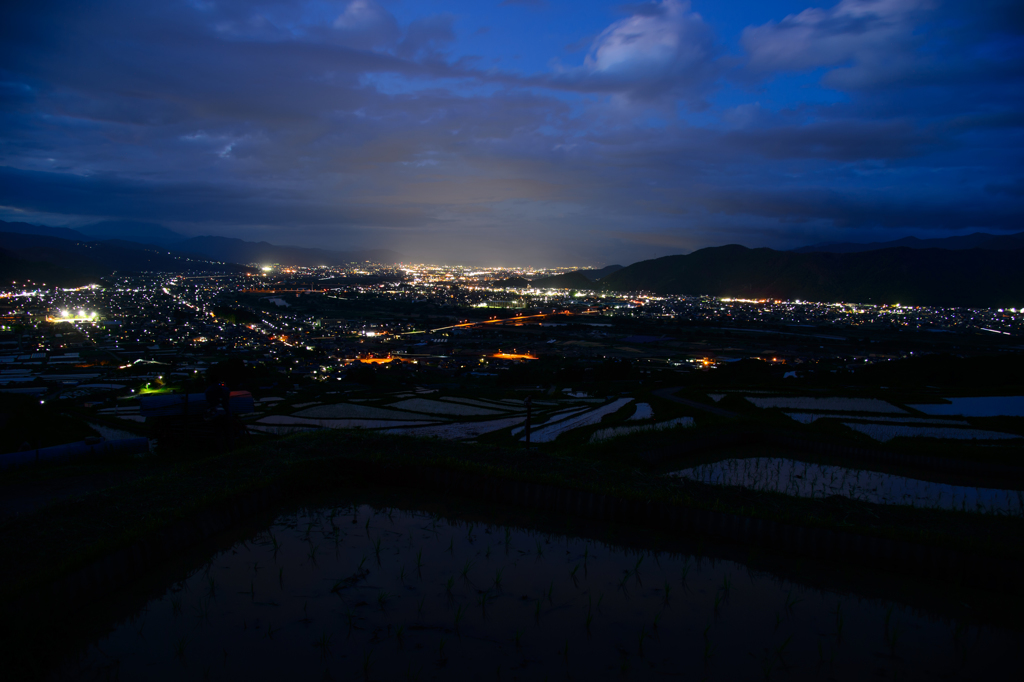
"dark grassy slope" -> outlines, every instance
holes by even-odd
[[[337,251],[324,249],[274,245],[266,242],[252,242],[231,238],[212,236],[202,236],[189,239],[178,243],[175,248],[184,251],[201,254],[207,257],[230,262],[267,264],[274,263],[312,267],[326,265],[341,265],[352,262],[369,261],[383,263],[393,263],[402,260],[402,256],[396,252],[384,249],[357,251]]]
[[[636,263],[601,280],[605,289],[621,291],[644,290],[662,294],[710,295],[741,298],[775,298],[788,300],[847,301],[882,304],[969,306],[1019,306],[1024,299],[1024,249],[997,251],[975,249],[962,251],[900,248],[850,254],[786,252],[730,245],[703,249],[688,255],[672,256]]]
[[[0,246],[5,252],[11,267],[15,268],[21,279],[30,278],[34,280],[59,283],[91,281],[115,271],[123,272],[156,271],[175,272],[188,270],[245,272],[249,269],[241,265],[213,263],[150,246],[125,242],[95,242],[71,240],[45,236],[0,232]],[[9,279],[19,279],[13,273]]]

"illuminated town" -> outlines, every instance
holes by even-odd
[[[378,266],[364,264],[343,268],[256,267],[251,275],[143,274],[117,277],[72,290],[23,283],[6,286],[0,296],[4,309],[0,384],[50,400],[110,396],[108,389],[88,386],[123,381],[126,392],[139,387],[134,361],[159,361],[168,380],[190,374],[225,354],[276,367],[294,379],[324,381],[343,379],[352,364],[400,362],[417,372],[431,372],[434,381],[494,377],[519,361],[552,356],[583,363],[612,358],[631,360],[653,370],[685,373],[751,357],[790,367],[797,377],[822,367],[835,368],[902,358],[926,349],[933,334],[969,335],[981,344],[990,337],[1021,337],[1024,312],[1016,309],[958,309],[828,302],[741,300],[703,296],[666,296],[508,286],[502,283],[513,277],[540,278],[575,268],[541,270],[446,267],[426,265]],[[698,331],[709,339],[687,341],[675,338],[680,330]],[[775,340],[763,349],[765,337]]]

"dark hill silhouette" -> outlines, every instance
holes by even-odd
[[[516,288],[525,288],[529,286],[545,289],[594,289],[594,283],[607,275],[622,269],[623,266],[615,264],[599,269],[583,269],[535,279],[531,281],[521,277],[514,277],[495,282],[495,285]]]
[[[75,287],[82,286],[96,281],[96,276],[77,268],[69,268],[56,265],[52,263],[26,259],[21,257],[17,253],[0,247],[0,270],[3,274],[4,281],[8,284],[15,281],[21,283],[29,281],[52,286]]]
[[[622,269],[622,265],[615,264],[606,266],[600,269],[588,269],[576,271],[584,275],[593,282],[601,279],[612,273]]]
[[[530,282],[530,287],[541,289],[592,289],[594,286],[594,282],[581,271],[574,271],[558,275],[535,279]]]
[[[78,228],[77,231],[96,240],[120,240],[137,243],[167,247],[171,247],[185,240],[184,236],[157,223],[134,221],[103,221]]]
[[[740,298],[773,298],[785,300],[848,301],[861,303],[985,307],[1021,305],[1024,301],[1024,249],[993,251],[977,249],[954,251],[950,250],[897,248],[857,253],[801,253],[731,245],[703,249],[688,255],[671,256],[635,263],[601,280],[602,288],[620,291],[649,291],[661,294],[709,295]]]
[[[251,242],[240,239],[214,236],[188,238],[157,223],[133,221],[104,221],[74,229],[0,221],[0,232],[5,232],[53,237],[74,241],[89,242],[104,242],[117,245],[144,248],[160,247],[199,258],[229,263],[247,263],[297,265],[303,266],[338,265],[355,262],[397,263],[404,259],[401,255],[388,249],[345,251],[277,245],[266,242]]]
[[[216,263],[160,248],[126,242],[103,242],[64,239],[46,236],[0,232],[0,248],[4,249],[8,264],[18,272],[19,276],[11,275],[10,279],[29,279],[50,283],[95,282],[98,278],[116,271],[124,273],[146,271],[171,272],[189,270],[203,272],[245,272],[251,269],[241,265]],[[4,268],[5,278],[8,271]]]
[[[522,277],[513,277],[493,282],[494,286],[513,288],[526,288],[530,285],[530,281]]]
[[[62,227],[51,227],[31,224],[20,222],[12,222],[0,221],[0,232],[4,232],[22,234],[53,237],[74,240],[90,240],[87,236],[73,229]]]

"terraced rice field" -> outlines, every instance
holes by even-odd
[[[866,470],[803,462],[786,458],[756,457],[743,459],[731,458],[674,472],[669,475],[713,485],[740,486],[754,490],[776,492],[798,497],[821,498],[836,495],[872,503],[905,505],[985,513],[997,513],[1019,516],[1024,515],[1024,492],[1017,490],[956,486]]]
[[[612,414],[634,400],[631,398],[620,398],[608,404],[572,417],[566,418],[546,426],[541,427],[531,434],[531,440],[538,443],[551,442],[565,432],[582,427],[599,423],[605,415]]]
[[[435,420],[357,419],[318,419],[306,418],[284,415],[271,415],[260,419],[255,423],[263,425],[291,425],[339,429],[350,428],[383,428],[397,426],[416,426],[439,423]]]
[[[962,428],[950,428],[935,426],[916,426],[900,424],[872,423],[844,422],[844,425],[854,430],[867,435],[877,441],[885,442],[897,437],[930,438],[962,440],[997,440],[1020,439],[1020,435],[976,429]]]
[[[758,407],[764,409],[776,408],[796,410],[811,410],[835,412],[857,412],[887,414],[906,414],[905,410],[879,399],[863,398],[828,397],[759,397],[747,396],[746,400]]]
[[[589,443],[595,443],[614,438],[640,432],[650,432],[679,427],[688,427],[693,426],[694,422],[693,417],[682,417],[654,424],[612,427],[599,430],[592,434]]]
[[[869,420],[876,423],[899,424],[923,424],[953,426],[968,426],[968,422],[960,420],[907,417],[858,417],[843,413],[786,413],[787,416],[802,424],[809,424],[821,419],[835,419],[859,421]]]
[[[521,415],[501,419],[461,423],[454,423],[412,428],[392,428],[387,432],[391,433],[427,437],[436,437],[451,440],[457,440],[475,438],[485,434],[511,427],[522,423],[524,419]]]
[[[500,409],[496,406],[485,408],[469,405],[418,398],[414,398],[393,403],[389,407],[397,409],[430,414],[436,414],[456,416],[498,416],[505,413],[505,409]]]
[[[488,409],[495,409],[505,411],[513,411],[525,409],[521,402],[518,406],[479,399],[475,399],[455,397],[441,397],[441,401],[473,406]]]
[[[927,414],[936,415],[948,415],[972,417],[982,417],[1009,416],[1024,417],[1024,396],[999,396],[997,397],[974,397],[948,398],[949,404],[927,404],[911,405],[911,407]]]
[[[209,558],[203,566],[182,576],[77,652],[56,674],[55,679],[302,679],[384,680],[703,679],[721,680],[1010,679],[1005,672],[1017,668],[1024,641],[1019,632],[951,620],[926,608],[864,596],[849,587],[834,591],[778,578],[733,561],[609,544],[578,536],[553,534],[521,527],[450,521],[427,513],[344,503],[337,507],[302,509],[281,515],[263,531]]]
[[[338,419],[343,418],[366,419],[422,419],[424,415],[414,413],[363,405],[359,405],[347,403],[338,403],[308,408],[296,413],[292,416],[316,419]]]

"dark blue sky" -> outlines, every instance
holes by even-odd
[[[321,0],[306,2],[231,0],[4,2],[0,23],[0,219],[75,226],[106,219],[155,221],[188,235],[213,234],[331,248],[388,247],[422,260],[490,264],[621,263],[727,243],[783,248],[827,240],[862,241],[1024,229],[1024,3],[1016,0],[853,0],[820,4],[787,0],[665,0],[632,4],[594,0]]]

